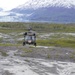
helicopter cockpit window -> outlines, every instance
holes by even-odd
[[[35,38],[36,37],[32,36],[32,40],[35,40]]]
[[[34,36],[27,36],[26,35],[25,40],[35,40]]]

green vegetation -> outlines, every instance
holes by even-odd
[[[0,22],[0,32],[6,32],[4,33],[8,32],[9,33],[14,31],[15,32],[20,32],[27,31],[27,28],[32,27],[33,29],[34,30],[38,32],[44,32],[42,33],[46,32],[44,33],[49,32],[75,32],[75,24],[56,24],[42,23],[31,23],[17,22]]]
[[[1,43],[0,42],[0,46],[20,46],[20,44],[15,44],[11,43],[13,44],[9,43],[3,43],[5,44]]]
[[[18,40],[19,38],[23,38],[23,33],[30,27],[32,27],[33,30],[37,32],[37,45],[50,46],[66,47],[70,47],[75,48],[75,36],[60,34],[62,33],[75,33],[75,24],[56,24],[42,23],[31,23],[17,22],[0,22],[0,33],[4,34],[9,35],[14,39],[15,43],[15,44],[10,41],[7,41],[7,38],[8,40],[11,38],[9,38],[0,37],[0,46],[22,46],[22,44],[23,40]],[[56,34],[52,35],[45,39],[41,38],[40,39],[40,35],[45,34],[49,34],[50,33],[60,33],[58,34]],[[3,43],[4,42],[6,43]]]
[[[8,57],[8,54],[2,50],[0,50],[1,55],[6,57],[7,55]]]
[[[4,39],[0,38],[0,42],[4,41],[2,40]]]
[[[31,53],[33,51],[30,49],[24,49],[22,50],[26,53]]]
[[[51,58],[50,54],[47,54],[47,57],[48,59]]]
[[[71,54],[70,57],[71,59],[75,59],[75,55]]]
[[[52,39],[46,40],[48,39],[42,40],[37,40],[38,45],[50,46],[63,47],[70,47],[75,48],[75,39],[64,39],[60,38],[62,39]]]

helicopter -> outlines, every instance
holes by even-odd
[[[24,34],[24,39],[23,46],[27,44],[31,45],[32,43],[35,47],[36,45],[36,35],[32,30],[32,28],[29,28],[27,33],[26,31]]]

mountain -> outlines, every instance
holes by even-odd
[[[10,12],[12,12],[8,15],[7,16],[7,17],[11,17],[12,18],[13,16],[13,21],[19,21],[28,22],[26,21],[31,22],[45,22],[60,23],[75,23],[75,0],[28,0],[28,2],[26,2],[26,3],[15,8],[9,11]]]
[[[26,9],[31,8],[36,9],[44,7],[63,7],[68,8],[75,7],[75,0],[29,0],[29,1],[24,4],[25,5],[21,5],[17,8],[25,9],[24,8]]]

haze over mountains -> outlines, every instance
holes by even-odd
[[[0,12],[1,11],[4,9],[0,8]]]
[[[16,22],[14,21],[23,22],[45,22],[60,23],[75,23],[75,0],[30,0],[24,4],[14,8],[15,9],[13,9],[9,11],[4,12],[6,11],[1,11],[3,9],[0,9],[0,17],[0,21],[9,21]],[[3,13],[6,15],[1,15],[1,13]]]

